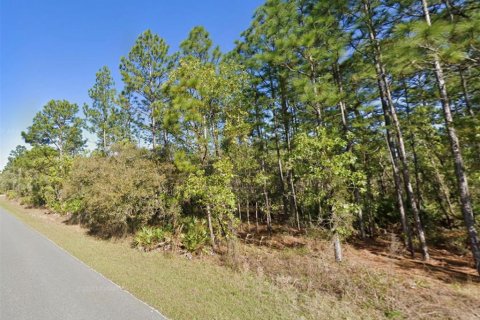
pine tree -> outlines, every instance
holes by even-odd
[[[51,100],[45,105],[41,111],[36,114],[33,120],[33,124],[26,131],[21,133],[25,142],[34,145],[48,145],[53,147],[59,151],[60,156],[67,155],[73,155],[81,151],[85,144],[82,135],[83,120],[77,116],[79,109],[77,105],[64,100]]]
[[[168,134],[163,127],[163,117],[168,99],[164,92],[163,86],[168,79],[168,74],[173,66],[173,60],[168,54],[169,47],[162,38],[148,30],[138,37],[133,47],[127,57],[122,57],[120,67],[123,82],[125,83],[125,92],[131,100],[131,104],[135,111],[136,115],[136,123],[141,131],[147,131],[148,134],[145,138],[147,142],[151,143],[153,149],[157,148],[159,136],[163,141],[163,147],[166,148],[168,144]]]
[[[122,139],[121,134],[120,112],[116,105],[116,92],[114,82],[108,67],[104,66],[97,72],[95,85],[89,90],[89,95],[92,100],[92,106],[84,105],[83,111],[86,119],[89,124],[88,129],[97,135],[97,147],[105,153],[113,143]]]

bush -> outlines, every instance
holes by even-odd
[[[185,249],[190,252],[197,252],[202,249],[207,243],[209,239],[208,231],[206,221],[202,219],[198,219],[194,217],[189,217],[184,219],[183,223],[182,234],[182,243]]]
[[[145,251],[150,251],[155,249],[161,246],[171,242],[171,234],[163,229],[154,227],[142,227],[142,229],[136,233],[133,242],[134,246]]]
[[[92,232],[104,237],[121,236],[129,232],[133,233],[140,228],[152,222],[167,221],[174,219],[178,210],[176,204],[171,198],[172,188],[166,177],[165,172],[172,169],[166,165],[160,165],[150,158],[148,151],[131,145],[118,145],[112,148],[112,155],[107,157],[97,155],[86,158],[79,158],[74,161],[69,179],[65,184],[63,200],[72,204],[71,209],[75,209],[74,217],[80,222],[88,226]]]
[[[8,190],[6,193],[6,197],[9,199],[15,199],[17,196],[16,192],[12,190]]]
[[[70,158],[65,156],[63,158],[59,157],[58,151],[46,146],[36,146],[29,150],[24,150],[20,152],[14,152],[2,173],[0,179],[0,189],[5,192],[11,197],[21,199],[21,202],[28,205],[39,207],[47,207],[53,209],[58,204],[60,191],[65,177],[68,173],[70,162]]]

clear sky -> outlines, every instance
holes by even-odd
[[[150,29],[164,38],[174,51],[195,25],[203,25],[210,33],[214,42],[224,51],[232,50],[234,40],[238,39],[241,32],[248,27],[255,9],[262,4],[263,0],[79,0],[0,0],[0,170],[5,165],[10,152],[17,144],[23,144],[20,133],[30,125],[34,115],[51,99],[66,99],[81,106],[85,102],[90,102],[87,92],[94,82],[96,71],[105,64],[111,69],[119,90],[122,86],[118,70],[120,57],[127,55],[137,36],[146,29]]]

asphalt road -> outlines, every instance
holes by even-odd
[[[122,320],[165,319],[159,313],[67,253],[42,235],[35,231],[13,216],[0,208],[0,320],[7,320],[110,320]]]

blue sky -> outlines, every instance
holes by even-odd
[[[127,55],[137,36],[146,29],[150,29],[165,39],[174,51],[195,25],[203,25],[210,33],[214,41],[224,51],[232,50],[234,40],[238,39],[241,32],[248,27],[255,9],[262,4],[264,0],[174,0],[83,0],[79,1],[59,0],[0,0],[0,170],[5,165],[10,152],[17,144],[23,144],[20,133],[29,126],[34,115],[51,99],[66,99],[81,106],[85,102],[90,102],[87,92],[94,82],[96,71],[105,64],[112,70],[118,89],[122,86],[118,70],[119,61],[121,56]]]

